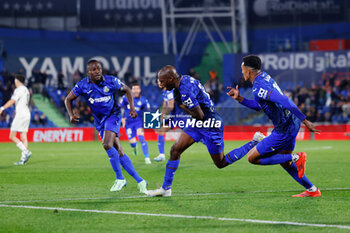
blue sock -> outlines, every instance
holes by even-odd
[[[164,146],[165,144],[164,135],[158,135],[158,146],[159,152],[160,154],[164,154]]]
[[[144,136],[140,135],[138,135],[139,141],[140,141],[142,150],[145,158],[149,158],[148,145],[145,139],[144,140]]]
[[[130,145],[133,149],[134,148],[137,146],[137,142],[133,142],[135,143],[130,143]]]
[[[245,156],[257,143],[256,141],[252,141],[248,143],[239,148],[237,148],[231,151],[227,154],[226,153],[225,159],[227,162],[227,163],[231,164],[239,160]]]
[[[180,160],[172,160],[174,161],[168,160],[167,165],[166,163],[166,168],[165,172],[164,181],[162,187],[162,188],[166,190],[170,189],[173,181],[174,175],[179,165]]]
[[[300,179],[298,176],[298,172],[297,167],[295,163],[292,163],[292,165],[286,168],[284,168],[296,181],[307,189],[311,188],[313,185],[305,175]]]
[[[260,164],[263,165],[271,165],[283,163],[287,162],[292,161],[292,154],[277,154],[269,157],[263,158],[260,159]]]
[[[116,179],[124,179],[121,169],[120,164],[119,155],[117,150],[113,147],[112,148],[106,151],[110,161],[112,167],[116,175]]]
[[[137,181],[137,183],[141,182],[143,179],[139,176],[134,167],[129,157],[125,154],[121,157],[120,158],[120,162],[123,167],[128,173],[129,174]]]

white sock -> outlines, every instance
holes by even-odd
[[[22,152],[27,153],[30,151],[24,146],[25,145],[21,142],[17,143],[16,145]]]
[[[317,188],[314,184],[311,188],[307,189],[307,191],[312,192],[316,192],[317,190]]]
[[[26,155],[25,152],[22,152],[21,155],[21,159],[19,160],[24,161],[26,159]]]
[[[295,162],[299,159],[299,155],[297,154],[292,154],[292,162]]]
[[[160,152],[159,156],[164,157],[166,155],[161,153]]]

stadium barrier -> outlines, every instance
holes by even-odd
[[[100,140],[97,131],[92,127],[83,127],[81,128],[37,128],[29,129],[28,134],[28,142],[70,142],[89,141]],[[331,124],[327,125],[317,125],[317,129],[322,131],[320,135],[312,134],[303,126],[301,128],[297,137],[297,140],[350,140],[350,124],[342,124],[334,125]],[[255,132],[259,131],[267,135],[269,135],[273,129],[272,125],[268,126],[225,126],[224,133],[224,140],[230,141],[231,140],[251,140]],[[181,133],[181,129],[175,129],[166,133],[165,139],[168,141],[173,141],[177,139]],[[157,141],[157,135],[153,129],[145,129],[145,138],[149,141]],[[0,142],[11,142],[9,138],[10,129],[0,129]],[[121,140],[124,141],[128,140],[126,135],[125,128],[121,128],[119,134]]]
[[[27,136],[29,142],[69,142],[88,141],[92,141],[96,139],[95,132],[95,128],[89,127],[91,128],[84,128],[35,128],[29,129]],[[11,142],[9,138],[10,129],[0,129],[0,142]]]

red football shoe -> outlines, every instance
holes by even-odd
[[[319,189],[318,189],[314,192],[307,191],[307,190],[300,194],[294,195],[291,197],[320,197],[321,195],[321,193]]]
[[[297,167],[298,171],[298,177],[301,178],[302,178],[305,172],[305,166],[307,154],[305,152],[296,153],[299,155],[299,158],[295,163]]]

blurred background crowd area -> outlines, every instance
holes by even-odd
[[[25,0],[9,1],[5,0],[0,2],[0,103],[3,104],[10,99],[14,89],[14,75],[21,72],[26,78],[26,84],[31,94],[31,127],[70,127],[68,116],[64,106],[64,99],[77,82],[85,76],[86,62],[93,57],[101,61],[104,74],[115,75],[128,85],[137,82],[141,84],[143,95],[150,101],[153,111],[161,106],[161,91],[157,86],[156,71],[166,64],[173,64],[180,74],[188,74],[201,81],[223,118],[226,125],[262,125],[270,123],[264,114],[246,108],[227,96],[227,86],[239,85],[242,96],[252,99],[251,84],[243,82],[240,67],[242,57],[248,54],[258,54],[263,60],[262,70],[270,74],[276,81],[287,96],[293,100],[312,122],[339,124],[349,122],[350,105],[350,3],[346,0],[196,0],[136,0],[130,1],[90,0]],[[93,118],[90,109],[84,99],[78,98],[74,103],[74,109],[81,117],[78,126],[93,126]],[[0,127],[9,128],[15,114],[13,106],[0,114]]]
[[[349,122],[350,112],[350,80],[340,76],[336,71],[331,73],[323,73],[318,83],[313,84],[310,88],[299,85],[293,88],[288,88],[284,90],[284,94],[293,100],[310,121],[318,123],[345,123]],[[227,90],[219,80],[215,70],[211,70],[208,75],[208,81],[202,83],[221,114],[226,122],[233,122],[230,124],[240,124],[249,125],[266,124],[270,121],[262,114],[256,113],[239,104],[226,95]],[[42,101],[50,103],[68,120],[68,116],[64,104],[64,100],[66,96],[78,81],[86,76],[77,70],[69,79],[60,72],[58,84],[54,85],[51,84],[49,76],[36,70],[30,78],[26,80],[26,85],[29,89],[31,94],[39,94]],[[2,106],[9,100],[15,88],[14,81],[14,72],[10,73],[5,69],[0,75],[0,99]],[[93,120],[92,114],[90,108],[82,98],[78,98],[74,103],[74,112],[79,113],[81,118],[77,126],[92,126]],[[35,106],[32,97],[30,105],[32,115],[31,122],[31,127],[55,127],[54,123],[49,120],[42,111]],[[151,109],[157,109],[162,105],[161,90],[155,86],[142,86],[142,95],[146,97],[151,104]],[[3,128],[10,127],[15,111],[14,106],[1,113],[0,126]],[[241,95],[251,99],[253,98],[251,91],[251,84],[245,83],[242,79],[239,84]],[[140,83],[140,78],[135,77],[130,73],[129,78],[121,80],[130,86],[134,83]],[[201,81],[199,75],[192,69],[185,73]],[[118,76],[118,72],[114,71],[110,72],[105,69],[103,74]],[[235,117],[232,111],[236,111],[238,107],[239,116]],[[20,70],[16,73],[21,73],[24,71]]]

